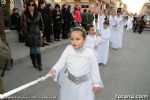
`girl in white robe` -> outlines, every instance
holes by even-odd
[[[100,45],[103,41],[106,41],[104,40],[95,32],[94,25],[88,25],[87,32],[88,30],[88,34],[86,40],[85,46],[90,48],[93,49],[93,50],[95,53],[98,59],[98,52],[99,54],[98,50],[97,50]]]
[[[97,23],[97,27],[96,31],[100,31],[103,26],[103,24],[105,20],[106,16],[104,15],[104,11],[102,10],[100,10],[98,16]]]
[[[114,35],[115,33],[115,29],[116,29],[114,25],[115,25],[114,15],[111,15],[110,18],[109,23],[110,21],[110,27],[109,25],[110,29],[110,33],[111,31],[110,36],[110,42],[114,41],[113,40]]]
[[[104,21],[105,21],[106,16],[104,15],[98,15],[97,30],[100,31],[102,29]]]
[[[103,27],[101,31],[100,30],[101,36],[101,38],[104,40],[106,40],[101,43],[99,48],[98,49],[98,63],[100,64],[104,64],[105,66],[108,60],[109,48],[109,41],[110,35],[109,22],[105,21],[103,25]]]
[[[85,44],[86,32],[82,29],[78,27],[75,27],[71,32],[71,45],[67,46],[57,63],[54,66],[49,72],[48,74],[53,74],[52,78],[57,78],[58,73],[62,70],[65,65],[66,65],[67,70],[66,77],[65,77],[60,89],[60,96],[59,100],[95,100],[95,96],[94,93],[96,93],[100,92],[100,88],[104,87],[103,86],[103,84],[101,80],[100,73],[96,56],[93,51],[93,50],[84,46]]]
[[[127,27],[126,31],[127,30],[128,30],[132,31],[133,23],[133,17],[131,15],[128,20]]]
[[[120,16],[117,15],[114,17],[115,23],[114,27],[115,25],[115,32],[113,36],[112,44],[112,48],[117,49],[122,48],[122,40],[123,36],[124,24],[124,20],[123,16],[119,15]]]

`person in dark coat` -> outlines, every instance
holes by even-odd
[[[10,17],[11,21],[10,25],[11,23],[10,29],[15,30],[19,31],[18,32],[19,40],[19,42],[23,42],[23,37],[20,31],[21,29],[21,16],[19,14],[18,8],[14,8],[13,11],[13,12]]]
[[[61,12],[62,14],[62,39],[67,39],[68,37],[67,28],[68,28],[67,24],[68,26],[67,22],[68,24],[67,20],[68,22],[67,10],[67,6],[68,5],[64,4],[63,3]]]
[[[82,26],[83,26],[85,30],[87,30],[87,26],[89,22],[89,21],[88,17],[89,18],[88,16],[87,9],[84,9],[82,15]]]
[[[138,17],[135,16],[137,15],[134,15],[132,23],[133,23],[132,31],[135,32],[136,32],[137,28],[137,23]]]
[[[60,9],[60,5],[58,3],[57,5],[56,3],[55,8],[53,11],[53,18],[54,24],[53,22],[54,32],[54,40],[56,41],[60,41],[60,37],[62,26],[62,18]]]
[[[140,34],[143,32],[144,26],[146,23],[144,20],[144,16],[141,16],[138,21],[137,24],[137,32]]]
[[[43,45],[46,46],[44,45],[49,45],[46,40],[47,40],[47,36],[48,37],[50,33],[49,32],[49,22],[48,13],[46,11],[46,1],[44,0],[42,0],[38,2],[38,11],[41,13],[44,24],[44,28],[43,39]]]
[[[94,18],[94,13],[89,10],[88,13],[88,20],[89,18],[88,24],[93,24]]]
[[[52,37],[53,32],[52,28],[53,30],[53,17],[52,13],[51,4],[50,3],[46,3],[46,6],[45,11],[48,17],[47,21],[48,23],[47,33],[48,33],[46,36],[46,41],[52,43],[53,43],[52,39],[51,35]]]
[[[71,5],[68,5],[67,12],[66,10],[67,16],[67,36],[69,32],[70,34],[71,28],[72,27],[73,27],[74,20],[73,16],[71,12]]]
[[[40,72],[41,71],[42,71],[41,55],[40,48],[40,47],[42,43],[41,39],[43,35],[44,26],[42,18],[41,13],[37,11],[37,8],[35,3],[34,0],[29,0],[29,2],[27,2],[27,7],[25,11],[22,16],[23,22],[23,29],[25,33],[26,38],[25,43],[25,45],[29,47],[30,49],[30,55],[34,68],[38,68]]]

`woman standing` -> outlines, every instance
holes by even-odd
[[[68,32],[67,37],[70,32],[73,24],[74,18],[73,20],[73,16],[71,12],[71,5],[68,5],[67,12],[67,34]]]
[[[43,19],[44,27],[43,40],[43,46],[47,46],[46,45],[48,46],[49,45],[46,40],[47,40],[47,38],[49,34],[49,22],[48,13],[46,13],[46,1],[44,0],[40,0],[40,2],[38,2],[38,10],[41,14]]]
[[[61,13],[60,6],[61,5],[57,4],[56,3],[55,8],[53,11],[53,18],[54,24],[53,22],[54,26],[53,24],[54,32],[54,40],[56,41],[60,41],[60,37],[62,26],[62,17]]]
[[[44,26],[41,14],[37,11],[37,8],[35,3],[34,0],[29,0],[29,2],[27,2],[27,7],[25,11],[22,16],[23,18],[22,17],[23,21],[23,29],[25,33],[26,38],[25,43],[25,45],[29,47],[30,49],[30,55],[34,68],[38,68],[40,72],[41,70],[42,72],[41,56],[40,48],[41,44],[42,44],[41,39],[43,35],[43,32]]]
[[[74,20],[75,26],[81,26],[82,20],[80,9],[78,5],[75,5],[74,12]]]
[[[46,3],[46,6],[45,11],[48,17],[48,21],[47,19],[48,23],[48,28],[47,32],[48,32],[46,39],[47,42],[53,43],[52,39],[53,29],[53,20],[52,11],[51,4],[50,3]]]

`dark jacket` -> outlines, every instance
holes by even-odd
[[[89,24],[93,24],[94,16],[92,13],[88,13]]]
[[[28,12],[26,12],[22,15],[23,23],[23,30],[25,34],[26,39],[25,41],[25,45],[31,47],[37,46],[41,46],[41,42],[42,44],[40,33],[42,32],[43,34],[44,26],[42,18],[41,13],[37,12],[33,14],[35,15],[31,16],[32,15]]]
[[[61,24],[62,22],[62,18],[61,11],[59,11],[59,12],[54,9],[53,12],[53,18],[54,24]]]
[[[46,31],[45,28],[46,30],[48,26],[49,28],[50,23],[48,15],[48,13],[47,13],[45,8],[43,9],[39,8],[38,10],[41,14],[43,20],[44,26],[44,32]]]
[[[82,24],[86,24],[87,25],[89,21],[88,17],[88,13],[86,12],[85,11],[82,15]]]
[[[54,8],[53,13],[53,20],[54,24],[53,28],[54,26],[54,31],[57,30],[61,30],[62,22],[62,18],[61,11],[56,11]]]
[[[21,18],[19,14],[20,13],[13,13],[11,16],[11,27],[9,28],[16,30],[20,30],[21,26],[20,21],[21,19],[19,18]]]
[[[67,15],[67,23],[72,24],[74,20],[73,17],[72,12],[71,14],[70,10],[68,10],[66,11]]]
[[[68,19],[67,14],[67,9],[63,8],[61,12],[62,12],[62,19],[64,23],[67,23]]]

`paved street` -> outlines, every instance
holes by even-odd
[[[143,100],[150,100],[150,31],[146,31],[142,34],[133,33],[131,32],[126,31],[124,32],[123,43],[123,48],[119,50],[114,50],[110,48],[109,59],[109,63],[105,66],[100,66],[101,74],[102,79],[104,83],[105,88],[101,90],[101,93],[96,95],[96,100],[116,100],[115,94],[116,95],[149,95],[149,99],[140,99]],[[43,66],[43,71],[41,72],[33,68],[31,62],[29,58],[20,63],[15,63],[15,64],[12,70],[6,72],[6,74],[4,78],[6,89],[6,91],[8,91],[36,79],[47,73],[51,66],[53,66],[66,46],[68,44],[65,44],[58,47],[53,48],[46,52],[42,54]],[[35,97],[37,98],[35,100],[39,97],[50,98],[48,99],[38,99],[41,100],[57,100],[53,98],[59,97],[58,96],[59,92],[59,85],[54,82],[50,79],[49,79],[44,82],[38,84],[20,92],[12,96],[16,96]],[[130,100],[128,99],[120,99],[123,100]],[[28,100],[34,100],[29,98]],[[133,99],[136,100],[140,100],[138,99]],[[22,99],[17,99],[20,100]]]

